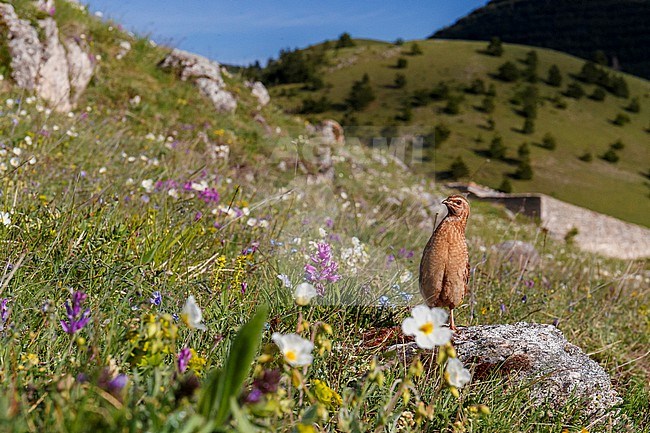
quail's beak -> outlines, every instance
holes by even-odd
[[[447,199],[446,199],[442,201],[442,204],[447,205],[449,204],[447,203],[449,203]]]

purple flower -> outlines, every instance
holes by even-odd
[[[160,306],[162,301],[162,297],[160,291],[155,291],[152,293],[152,297],[150,299],[150,303],[157,306]]]
[[[124,374],[120,374],[108,382],[108,388],[111,393],[114,393],[122,390],[126,385],[128,381],[128,377]]]
[[[211,203],[216,204],[220,201],[220,196],[217,190],[213,188],[207,188],[204,190],[199,192],[199,195],[198,193],[200,199],[207,203]]]
[[[184,373],[187,369],[187,367],[192,356],[191,350],[188,348],[184,348],[179,352],[178,357],[178,368],[180,372],[180,373]]]
[[[4,331],[6,323],[8,321],[9,311],[7,306],[8,300],[9,299],[5,298],[0,301],[0,331]]]
[[[248,285],[247,282],[242,282],[241,285],[241,293],[243,296],[246,292],[247,288]]]
[[[60,321],[62,327],[65,332],[72,335],[83,328],[88,322],[90,318],[90,310],[86,309],[83,313],[81,311],[82,305],[88,296],[81,291],[73,292],[71,303],[66,301],[67,321],[63,320]]]
[[[202,212],[198,211],[195,213],[194,220],[195,221],[199,221],[202,217],[203,216]]]
[[[253,387],[243,400],[247,403],[257,403],[260,401],[263,394],[262,393],[258,388]]]
[[[501,313],[506,313],[506,308],[505,304],[501,303],[500,305],[500,309]]]
[[[262,395],[277,392],[279,383],[281,376],[280,370],[275,369],[270,371],[268,369],[263,372],[261,377],[256,378],[253,382],[252,387],[244,399],[248,403],[258,403],[261,399]]]
[[[305,272],[305,278],[315,286],[319,295],[324,295],[325,289],[324,283],[329,282],[335,282],[342,278],[338,274],[338,264],[332,259],[331,246],[327,243],[321,242],[317,244],[317,250],[310,258],[310,263],[305,264],[304,268]]]
[[[398,253],[401,258],[411,259],[414,255],[414,251],[412,250],[408,250],[405,248],[401,248]]]
[[[534,282],[533,280],[526,280],[525,279],[524,284],[527,288],[533,288],[535,283]]]

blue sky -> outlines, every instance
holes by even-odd
[[[156,41],[204,55],[224,63],[237,64],[247,64],[259,59],[265,65],[267,58],[277,56],[280,49],[302,47],[328,39],[334,39],[347,30],[354,37],[362,37],[392,41],[400,37],[406,40],[424,38],[439,28],[452,23],[470,11],[485,4],[488,0],[369,0],[333,0],[329,1],[295,0],[87,0],[92,11],[98,11],[140,34],[148,34]]]

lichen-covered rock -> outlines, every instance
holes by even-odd
[[[270,101],[270,96],[266,88],[263,83],[259,81],[253,82],[248,81],[244,84],[251,89],[251,94],[258,100],[260,107],[266,106]]]
[[[526,269],[530,270],[535,268],[540,263],[540,256],[532,244],[517,240],[509,240],[492,246],[490,249],[493,253],[491,263],[496,266],[506,263],[520,270]]]
[[[220,112],[227,112],[231,113],[234,112],[237,106],[237,102],[234,96],[229,92],[223,89],[223,87],[213,80],[206,78],[199,78],[195,80],[196,87],[207,97],[211,100],[216,110]]]
[[[476,326],[460,329],[453,341],[459,357],[465,364],[472,365],[475,379],[496,372],[518,383],[530,384],[530,398],[536,403],[548,403],[559,408],[571,398],[577,398],[583,401],[585,413],[592,417],[601,415],[621,401],[612,387],[610,378],[600,365],[591,359],[578,347],[568,342],[560,331],[554,326],[521,322],[514,324]]]
[[[56,22],[51,18],[46,18],[39,21],[39,25],[43,30],[45,38],[43,45],[43,61],[39,69],[36,88],[37,93],[40,97],[49,102],[54,106],[57,111],[65,112],[71,110],[69,71],[66,52],[59,40],[59,32]]]
[[[69,39],[65,43],[67,54],[67,59],[69,71],[69,76],[71,91],[71,101],[74,105],[83,93],[88,85],[94,73],[94,65],[87,51],[85,51],[77,41],[73,39]]]
[[[219,64],[204,57],[181,50],[175,49],[159,63],[160,68],[171,70],[176,72],[182,80],[193,80],[195,84],[202,94],[209,98],[217,111],[231,113],[235,111],[237,106],[237,101],[232,93],[226,90],[226,85],[221,75],[221,70]]]
[[[95,69],[88,55],[77,42],[71,39],[63,46],[59,38],[59,30],[54,19],[48,17],[38,21],[39,26],[42,30],[43,40],[39,40],[38,32],[29,21],[20,19],[11,5],[0,2],[0,22],[6,30],[7,44],[11,58],[11,76],[18,87],[28,90],[32,90],[56,110],[63,112],[70,111],[88,84]],[[53,11],[54,3],[48,0],[38,2],[37,6],[46,11]]]
[[[21,19],[16,15],[14,8],[10,4],[0,3],[0,20],[7,29],[7,44],[11,58],[11,75],[13,79],[19,87],[29,90],[34,90],[36,86],[38,73],[41,62],[43,49],[36,30],[31,25],[29,21]]]
[[[178,49],[174,49],[160,62],[159,66],[164,69],[171,69],[178,73],[181,80],[186,81],[189,79],[206,78],[214,81],[221,86],[225,86],[221,74],[220,65],[216,62],[208,59],[202,56]]]

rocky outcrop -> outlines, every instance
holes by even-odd
[[[517,214],[521,214],[539,219],[542,227],[552,237],[559,240],[566,240],[569,234],[574,244],[583,250],[609,257],[635,260],[639,259],[650,258],[650,228],[626,222],[613,217],[570,204],[546,195],[537,193],[527,193],[509,194],[496,191],[474,183],[451,183],[446,186],[471,194],[470,198],[502,204],[510,211]]]
[[[527,389],[531,400],[536,404],[547,404],[558,409],[573,399],[579,399],[583,404],[583,412],[593,419],[607,415],[609,410],[622,401],[612,387],[610,378],[600,365],[591,359],[578,347],[568,342],[560,331],[554,326],[521,322],[514,324],[474,326],[460,329],[453,336],[453,343],[460,360],[471,369],[473,381],[483,380],[496,375],[501,377],[506,387],[511,386]],[[411,358],[420,351],[414,343],[391,345],[387,351],[396,350],[407,358]]]
[[[270,96],[266,88],[263,83],[259,81],[253,82],[248,81],[244,84],[251,89],[251,93],[258,101],[260,107],[266,106],[270,101]]]
[[[621,401],[612,387],[610,378],[600,365],[591,359],[578,347],[568,342],[560,331],[554,326],[521,322],[511,325],[474,326],[462,329],[454,338],[453,342],[459,357],[464,363],[473,365],[475,380],[496,373],[515,382],[530,385],[529,397],[537,404],[546,403],[559,408],[573,398],[583,400],[585,413],[594,418],[601,415]]]
[[[69,75],[71,91],[71,101],[74,106],[92,79],[94,70],[94,66],[86,50],[83,49],[79,42],[74,39],[68,39],[65,43],[67,54],[67,60],[69,71]]]
[[[94,66],[87,52],[73,39],[66,41],[65,46],[60,41],[59,30],[54,19],[48,17],[38,22],[45,40],[39,40],[38,31],[26,20],[20,19],[11,5],[0,2],[0,22],[6,30],[7,47],[11,56],[11,75],[17,86],[27,90],[32,90],[56,110],[63,112],[71,110],[93,76]],[[52,2],[40,2],[39,8],[53,8]]]
[[[42,62],[39,69],[37,80],[36,91],[39,96],[45,100],[50,102],[59,111],[65,112],[71,110],[70,93],[70,83],[68,63],[65,50],[59,39],[59,32],[55,21],[51,18],[47,18],[39,21],[39,25],[42,29],[44,34]]]
[[[220,65],[216,62],[201,56],[178,49],[174,49],[159,63],[159,67],[176,72],[181,80],[185,81],[189,80],[193,81],[197,87],[213,104],[216,110],[220,112],[234,112],[237,106],[237,102],[233,94],[225,90],[226,86],[221,74]]]
[[[0,3],[0,20],[6,28],[6,41],[11,57],[11,74],[13,79],[19,87],[29,90],[34,90],[36,86],[38,74],[43,56],[42,44],[39,40],[37,31],[31,26],[30,22],[19,18],[10,4]]]

